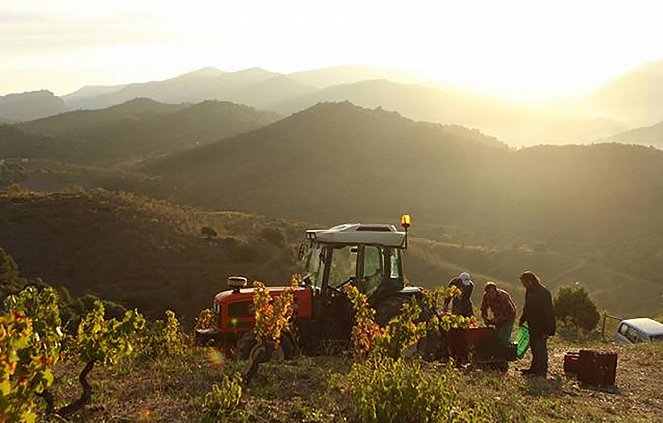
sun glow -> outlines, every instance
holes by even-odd
[[[226,71],[258,66],[274,71],[287,72],[344,64],[372,64],[405,71],[426,80],[477,92],[523,101],[571,95],[595,88],[637,65],[663,57],[663,35],[658,20],[663,14],[663,3],[656,1],[625,2],[597,1],[416,1],[289,1],[251,0],[238,2],[218,1],[122,1],[106,4],[78,0],[22,2],[10,0],[1,4],[0,32],[3,79],[0,83],[0,93],[49,87],[60,95],[86,84],[110,84],[166,78],[204,66],[215,66]]]

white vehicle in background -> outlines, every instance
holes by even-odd
[[[619,324],[615,338],[615,343],[632,344],[646,342],[663,342],[663,324],[657,321],[647,318],[636,318],[632,319],[622,320]]]

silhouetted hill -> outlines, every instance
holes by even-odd
[[[616,134],[604,140],[608,142],[617,142],[629,144],[637,144],[653,146],[659,149],[663,149],[663,122],[660,122],[654,125],[646,127],[638,128]]]
[[[182,200],[212,208],[254,210],[273,215],[317,221],[341,221],[358,216],[374,215],[376,208],[389,210],[393,216],[404,208],[433,218],[441,209],[453,214],[463,213],[452,203],[461,197],[472,201],[479,193],[461,188],[468,169],[479,169],[507,153],[507,146],[495,139],[464,128],[425,123],[417,123],[392,112],[359,108],[349,103],[327,103],[318,105],[261,129],[168,158],[149,167],[149,171],[163,176],[165,180],[179,187],[177,196]],[[454,199],[435,195],[426,189],[436,185],[436,192],[455,192]]]
[[[154,318],[167,308],[171,308],[184,316],[189,322],[202,309],[210,306],[213,294],[226,287],[225,280],[228,275],[241,275],[271,283],[286,283],[294,267],[295,248],[289,243],[298,242],[302,232],[278,220],[238,213],[209,213],[129,194],[97,190],[88,192],[46,194],[26,193],[9,195],[0,193],[0,244],[18,263],[24,276],[31,278],[40,277],[54,285],[67,287],[75,296],[89,292],[131,307],[137,307]],[[207,240],[199,234],[202,226],[212,226],[220,235]]]
[[[10,94],[0,97],[0,120],[7,122],[11,122],[26,121],[53,115],[64,112],[69,110],[63,101],[51,92],[46,90],[42,90],[22,93]]]
[[[249,107],[225,102],[206,102],[194,105],[186,104],[164,104],[148,99],[135,99],[121,105],[95,111],[75,111],[25,123],[18,126],[21,131],[42,135],[38,137],[39,145],[43,145],[43,137],[57,139],[46,154],[30,146],[31,141],[24,139],[13,139],[8,136],[5,140],[7,147],[0,152],[0,157],[12,157],[45,158],[80,163],[104,163],[141,160],[148,157],[207,143],[248,131],[275,121],[279,117],[273,113],[257,111]],[[26,149],[36,150],[33,154],[25,153]]]
[[[307,94],[285,99],[279,103],[272,104],[264,107],[286,114],[307,108],[319,102],[332,101],[349,101],[360,106],[369,108],[380,107],[396,111],[410,118],[441,123],[453,123],[474,128],[479,128],[482,132],[491,134],[511,144],[526,145],[545,143],[559,144],[588,141],[626,129],[626,127],[615,120],[593,118],[589,119],[543,110],[513,105],[508,103],[480,96],[424,85],[396,83],[388,80],[368,80],[354,83],[331,86]]]

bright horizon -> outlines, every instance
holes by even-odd
[[[79,0],[47,1],[4,0],[0,10],[0,95],[46,88],[61,96],[87,85],[107,85],[165,79],[210,65],[229,72],[254,67],[285,73],[348,64],[374,65],[411,74],[421,79],[518,102],[581,95],[638,66],[663,58],[663,32],[660,28],[663,3],[649,0],[636,2],[594,1],[565,1],[549,2],[515,1],[340,1],[336,2],[247,0],[240,2],[203,1],[187,4],[177,1],[117,1],[105,4]]]

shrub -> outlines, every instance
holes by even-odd
[[[254,288],[253,303],[255,310],[255,326],[254,330],[258,343],[272,342],[278,345],[283,331],[288,328],[293,312],[293,292],[299,284],[299,275],[293,275],[291,282],[291,287],[287,288],[278,296],[272,297],[264,284],[258,281],[254,282]]]
[[[82,389],[81,396],[70,404],[58,410],[58,415],[67,415],[77,411],[90,401],[92,397],[92,388],[87,380],[87,376],[92,370],[95,364],[112,365],[122,358],[132,354],[133,350],[132,344],[136,337],[136,333],[145,327],[145,319],[136,311],[127,311],[122,320],[112,319],[108,320],[104,318],[105,310],[102,301],[95,301],[93,310],[84,316],[78,326],[76,339],[72,339],[69,351],[86,364],[79,374],[79,379]]]
[[[419,361],[408,362],[403,359],[394,359],[387,357],[375,357],[367,361],[355,363],[348,374],[348,381],[357,418],[364,422],[431,422],[448,421],[454,413],[454,403],[457,393],[457,380],[454,370],[448,367],[438,372],[426,372]]]
[[[242,394],[242,379],[241,374],[237,373],[230,377],[225,374],[222,379],[218,384],[214,384],[209,392],[205,396],[203,400],[203,406],[208,412],[217,417],[226,417],[234,411],[238,406],[240,402]]]
[[[0,318],[0,421],[34,420],[34,402],[37,395],[43,395],[53,382],[52,368],[59,359],[62,339],[60,313],[57,293],[53,288],[47,287],[40,290],[35,287],[30,286],[17,293],[6,298],[3,305],[6,311]],[[49,402],[49,410],[53,407]]]
[[[195,329],[209,329],[214,327],[216,318],[214,313],[211,309],[207,308],[201,311],[195,320]]]
[[[0,421],[34,421],[36,417],[35,411],[36,407],[35,402],[36,396],[41,393],[53,383],[52,367],[55,362],[43,354],[40,337],[34,330],[31,319],[21,312],[15,310],[4,314],[0,315]]]
[[[138,340],[140,347],[139,359],[154,359],[164,357],[181,357],[185,355],[188,350],[186,334],[183,332],[182,327],[174,312],[166,310],[166,320],[157,320],[151,323],[148,328]]]
[[[354,324],[352,330],[352,344],[355,357],[363,358],[367,358],[374,349],[376,339],[385,332],[374,320],[375,310],[369,306],[367,297],[363,294],[354,286],[348,285],[345,291],[352,305],[354,314]]]
[[[590,331],[594,329],[598,323],[600,315],[595,304],[583,286],[561,286],[558,291],[554,301],[554,308],[557,319],[574,326],[578,329],[582,329],[586,331]]]
[[[354,317],[354,323],[352,334],[353,351],[356,357],[364,359],[374,356],[381,356],[385,355],[395,359],[401,357],[407,348],[417,343],[431,331],[470,327],[474,323],[473,319],[451,314],[435,312],[440,304],[444,304],[445,300],[458,294],[458,288],[446,289],[442,288],[432,291],[427,291],[421,305],[413,296],[410,303],[404,303],[400,313],[389,321],[384,329],[379,326],[374,321],[375,311],[369,306],[367,297],[354,286],[348,285],[345,291],[353,307]],[[426,309],[425,313],[422,307]]]

